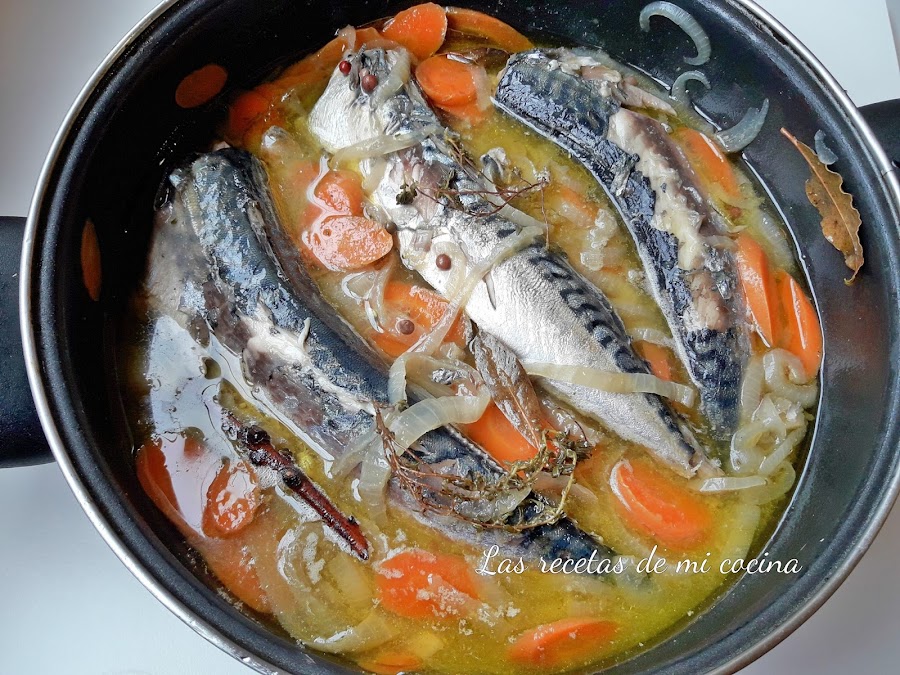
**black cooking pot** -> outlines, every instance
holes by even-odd
[[[411,2],[180,0],[165,4],[139,25],[106,61],[87,86],[63,126],[43,170],[27,224],[21,270],[21,323],[25,362],[42,429],[74,493],[97,528],[124,563],[165,605],[212,642],[259,670],[313,673],[350,672],[337,661],[310,653],[236,609],[216,593],[216,582],[192,562],[184,542],[146,497],[135,478],[131,439],[119,396],[116,325],[144,266],[155,191],[167,163],[208,144],[229,92],[253,84],[268,73],[328,40],[337,27],[391,15]],[[813,442],[789,509],[766,547],[771,559],[800,559],[801,574],[742,577],[717,603],[682,627],[676,640],[666,640],[617,667],[622,672],[731,672],[751,661],[785,637],[825,601],[861,557],[887,514],[898,489],[897,421],[900,336],[897,307],[900,187],[893,167],[868,126],[835,81],[797,40],[750,0],[681,0],[710,33],[715,54],[704,69],[715,86],[697,100],[702,110],[723,127],[735,123],[748,108],[769,97],[772,109],[762,134],[745,154],[789,222],[822,318],[825,342],[821,405]],[[527,33],[578,44],[596,44],[668,83],[685,67],[681,56],[694,52],[684,33],[663,22],[647,35],[637,29],[642,0],[534,3],[458,2],[496,15]],[[846,287],[843,259],[822,237],[818,216],[803,191],[809,168],[778,131],[783,125],[807,142],[822,128],[841,158],[837,165],[862,214],[867,262],[856,284]],[[7,365],[0,370],[0,449],[7,464],[22,462],[43,444],[17,357],[10,278],[20,231],[17,221],[5,220],[2,229],[3,354]],[[175,106],[173,91],[185,74],[213,61],[229,72],[228,91],[213,103],[188,111]],[[96,303],[84,289],[80,259],[82,232],[87,218],[96,225],[102,260],[102,294]],[[898,157],[900,107],[885,104],[868,112]]]

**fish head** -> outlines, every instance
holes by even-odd
[[[335,153],[353,146],[377,142],[380,138],[389,137],[409,130],[407,125],[415,119],[414,104],[409,95],[410,67],[410,54],[401,47],[387,49],[375,48],[346,53],[344,60],[334,70],[325,90],[311,111],[309,119],[309,129],[327,152]]]

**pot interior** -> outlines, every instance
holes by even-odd
[[[309,673],[345,671],[336,661],[310,654],[229,605],[186,549],[179,536],[145,496],[134,475],[133,447],[116,384],[116,325],[143,269],[156,189],[170,164],[209,144],[230,95],[326,42],[338,28],[390,15],[412,3],[212,0],[175,1],[118,57],[87,99],[63,140],[34,218],[37,228],[32,274],[31,312],[43,382],[56,429],[92,506],[154,583],[228,643],[279,669]],[[870,525],[884,513],[897,475],[896,436],[898,333],[896,305],[898,221],[896,207],[869,146],[836,101],[795,53],[734,1],[682,0],[711,35],[714,57],[703,69],[714,86],[695,101],[719,125],[730,126],[766,97],[772,102],[768,122],[745,155],[789,223],[822,318],[825,341],[822,400],[814,438],[792,502],[766,549],[772,559],[800,561],[801,574],[745,576],[711,607],[683,626],[677,640],[664,641],[619,666],[621,672],[697,672],[742,663],[750,646],[784,637],[784,626],[857,556],[873,535]],[[681,59],[693,49],[685,34],[665,26],[642,34],[637,23],[643,0],[620,0],[583,3],[560,0],[554,3],[458,2],[496,15],[526,33],[562,42],[601,46],[618,59],[636,65],[667,84],[688,67]],[[818,215],[804,193],[808,167],[779,131],[782,126],[809,142],[819,128],[825,131],[841,159],[837,166],[862,215],[866,264],[856,284],[848,287],[842,258],[822,236]],[[229,76],[226,91],[211,104],[190,111],[175,105],[174,89],[185,75],[208,63],[222,64]],[[104,284],[100,302],[92,302],[83,286],[79,253],[86,218],[97,226]]]

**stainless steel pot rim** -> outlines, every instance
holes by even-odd
[[[51,410],[39,363],[31,307],[35,247],[39,210],[50,187],[53,170],[61,154],[66,140],[92,93],[114,64],[142,34],[168,10],[183,0],[163,0],[126,34],[102,62],[82,89],[63,121],[42,167],[30,207],[23,244],[20,274],[20,309],[22,341],[30,386],[42,426],[55,458],[79,504],[101,536],[126,567],[159,601],[196,632],[227,653],[260,673],[276,675],[279,669],[230,640],[214,626],[197,616],[166,589],[131,553],[97,507],[69,457]],[[785,639],[823,605],[858,563],[880,530],[900,492],[900,470],[891,479],[887,498],[879,506],[858,543],[819,591],[781,625],[741,653],[712,671],[715,675],[733,673],[757,659]],[[884,177],[900,212],[900,176],[876,136],[842,87],[805,45],[774,17],[753,0],[726,0],[754,18],[760,26],[780,39],[817,77],[823,86],[838,102],[843,112],[865,140]]]

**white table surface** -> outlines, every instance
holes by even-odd
[[[133,675],[245,675],[251,671],[192,632],[148,593],[114,556],[84,516],[55,465],[0,471],[0,674]],[[155,0],[0,0],[0,214],[24,216],[46,150],[65,112],[95,67],[112,47],[155,4]],[[897,562],[900,557],[900,510],[896,510],[857,569],[822,609],[787,640],[743,672],[747,675],[794,674],[839,675],[900,672],[900,591]],[[900,77],[884,0],[759,0],[822,59],[859,105],[900,96]],[[896,11],[900,16],[900,0],[888,0]]]

